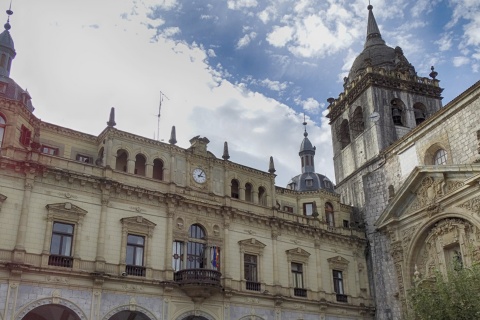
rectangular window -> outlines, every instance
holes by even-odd
[[[126,273],[130,275],[137,276],[145,276],[144,260],[145,238],[141,236],[129,234],[127,236],[126,261]]]
[[[303,265],[299,263],[291,263],[291,267],[292,277],[294,289],[294,295],[297,296],[302,297],[306,297],[306,289],[304,289],[303,274]]]
[[[73,263],[72,252],[72,248],[74,229],[74,225],[58,222],[54,222],[53,226],[50,251],[49,265],[64,267],[72,267]]]
[[[344,288],[343,279],[343,275],[342,271],[334,270],[333,271],[333,279],[334,291],[336,294],[338,303],[339,302],[347,302],[347,296],[345,295]]]
[[[202,243],[189,241],[188,243],[187,241],[187,254],[186,269],[203,269],[205,266],[205,245]]]
[[[172,264],[172,268],[176,271],[182,270],[183,268],[184,252],[183,254],[184,243],[179,241],[174,241],[173,244],[173,251]]]
[[[92,158],[86,155],[81,154],[77,154],[76,157],[76,161],[82,162],[85,163],[92,163]]]
[[[303,206],[304,215],[309,216],[311,216],[313,213],[313,203],[304,203]]]
[[[41,153],[57,156],[59,151],[58,148],[48,146],[44,145],[42,145],[41,149]]]
[[[260,291],[260,284],[258,281],[258,271],[257,256],[255,255],[245,254],[244,257],[244,276],[246,281],[247,281],[246,285],[246,289],[249,290],[256,291]]]
[[[31,141],[31,132],[28,128],[23,125],[21,126],[20,139],[20,143],[25,146],[29,146]]]
[[[293,207],[291,206],[285,206],[284,205],[283,210],[290,213],[293,213]]]
[[[309,179],[305,180],[305,182],[307,187],[312,187],[313,185],[313,181],[312,179]]]
[[[349,228],[349,221],[347,220],[343,220],[343,227],[345,228]]]

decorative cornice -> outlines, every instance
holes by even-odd
[[[400,90],[431,97],[441,99],[441,93],[443,89],[439,87],[439,81],[435,79],[431,79],[422,77],[412,76],[397,70],[388,71],[380,67],[368,67],[365,71],[356,77],[334,101],[328,106],[329,112],[327,116],[331,123],[341,114],[342,114],[347,106],[354,102],[362,92],[370,86],[384,87],[389,89]]]

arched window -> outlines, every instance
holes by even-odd
[[[80,317],[73,311],[67,307],[59,304],[48,304],[42,305],[37,307],[30,311],[22,318],[23,320],[38,319],[60,320],[64,319],[73,320],[80,320]]]
[[[232,179],[231,184],[231,197],[234,198],[238,199],[239,197],[239,184],[237,180],[236,179]]]
[[[404,104],[403,103],[400,99],[393,99],[391,102],[391,106],[392,118],[394,125],[404,126],[405,124]]]
[[[335,227],[334,215],[334,211],[333,206],[331,203],[327,202],[325,204],[325,213],[327,225],[330,227]]]
[[[137,154],[135,160],[135,167],[134,174],[145,176],[146,162],[146,161],[145,157],[141,154]]]
[[[153,179],[162,180],[163,180],[163,172],[164,164],[162,160],[157,158],[157,159],[154,160],[153,165]]]
[[[422,123],[426,118],[426,110],[425,106],[421,103],[415,103],[413,107],[416,125],[418,125]]]
[[[364,131],[364,124],[362,107],[358,106],[355,110],[353,114],[350,127],[352,132],[353,138],[355,138]]]
[[[394,186],[393,185],[389,185],[388,188],[388,190],[389,200],[393,198],[395,194]]]
[[[346,147],[351,142],[350,137],[349,127],[348,120],[344,119],[341,124],[339,129],[338,136],[341,146],[342,149]]]
[[[266,195],[266,191],[264,187],[259,187],[258,191],[259,203],[261,205],[266,206],[267,204]]]
[[[207,235],[205,229],[199,224],[192,224],[189,229],[187,242],[175,240],[173,244],[173,253],[172,266],[175,271],[178,271],[188,269],[207,269],[219,271],[220,269],[220,247],[207,245]],[[176,275],[176,280],[185,280],[185,276],[190,280],[195,278],[189,278],[197,273],[190,273],[186,274],[182,273]],[[205,273],[200,273],[199,277],[205,277]]]
[[[251,184],[250,183],[246,183],[245,188],[245,200],[249,202],[253,202],[253,188]]]
[[[434,155],[433,161],[434,165],[443,165],[447,164],[447,154],[445,150],[443,149],[439,149]]]
[[[125,150],[121,149],[117,151],[116,164],[115,168],[119,171],[127,172],[127,168],[128,154]]]
[[[0,115],[0,148],[2,147],[4,132],[5,132],[6,122],[5,117],[4,119],[2,115]]]

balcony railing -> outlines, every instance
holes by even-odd
[[[142,266],[127,265],[125,271],[128,275],[136,276],[141,277],[145,277],[146,273],[146,268]]]
[[[336,297],[337,302],[348,302],[348,300],[347,295],[341,294],[337,294]]]
[[[50,255],[49,258],[48,265],[55,266],[63,267],[72,268],[73,264],[73,258],[68,256],[54,255]]]
[[[247,281],[246,284],[246,288],[247,290],[256,291],[261,291],[261,283],[249,281]]]
[[[174,281],[180,285],[201,285],[220,286],[221,274],[219,271],[207,269],[185,269],[176,272],[174,276]]]
[[[294,288],[294,296],[301,297],[307,297],[307,290],[302,288]]]

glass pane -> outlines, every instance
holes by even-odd
[[[305,215],[310,216],[312,215],[313,211],[313,204],[311,203],[305,203],[304,205],[305,211]]]
[[[0,127],[0,146],[2,145],[4,130],[4,128],[2,127]]]
[[[127,246],[126,255],[126,264],[129,265],[133,265],[134,259],[134,247],[130,246]]]
[[[66,224],[57,222],[54,222],[53,231],[56,232],[71,234],[73,234],[73,232],[74,226],[70,224]]]
[[[1,116],[0,117],[0,124],[5,124],[6,123],[4,118]]]
[[[175,241],[173,244],[173,248],[172,253],[173,251],[172,262],[172,268],[176,271],[183,269],[183,242]]]
[[[143,246],[144,244],[144,237],[140,236],[134,235],[129,234],[127,238],[127,243],[130,244],[139,245]]]
[[[142,266],[143,264],[143,251],[144,251],[142,247],[137,247],[135,251],[135,265]]]
[[[60,254],[60,250],[61,236],[60,236],[56,234],[52,234],[51,246],[50,253],[52,254],[56,254],[56,255]]]
[[[71,254],[71,249],[72,237],[68,236],[63,236],[61,255],[68,256],[72,255]]]

